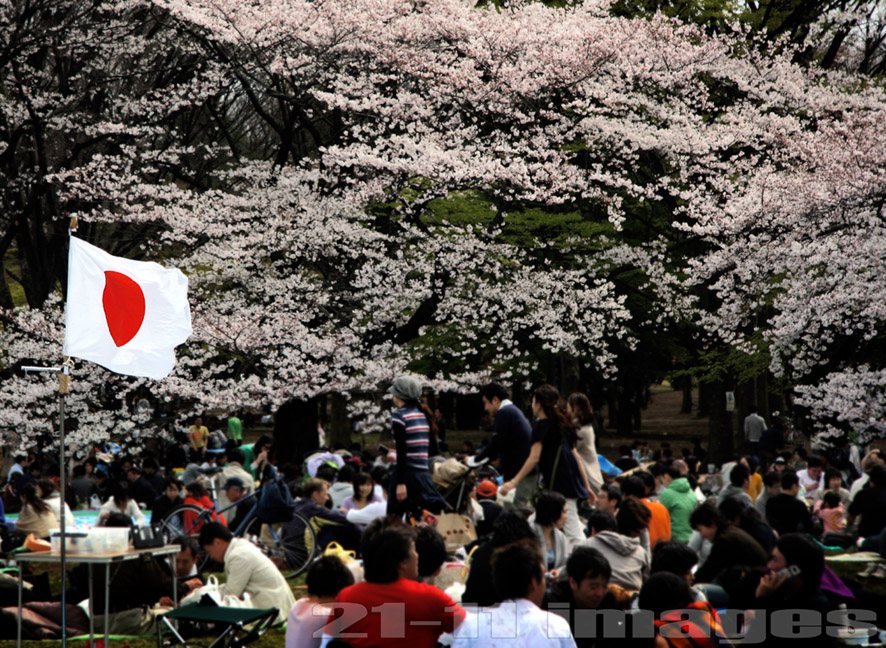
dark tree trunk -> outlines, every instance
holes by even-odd
[[[275,418],[273,435],[274,441],[273,456],[278,466],[289,463],[301,466],[305,458],[319,448],[319,441],[317,429],[319,418],[319,396],[308,400],[293,399],[283,404],[276,413]]]
[[[733,439],[733,427],[732,423],[733,413],[726,410],[726,392],[728,388],[724,382],[718,381],[707,384],[708,404],[710,414],[709,423],[709,462],[714,463],[723,463],[733,456],[735,451]]]
[[[329,412],[330,414],[328,424],[325,428],[327,444],[329,447],[334,449],[337,444],[341,444],[347,449],[351,443],[351,428],[347,413],[347,402],[345,398],[339,394],[330,394],[327,398],[329,405]]]
[[[682,402],[680,412],[682,414],[691,414],[693,405],[692,390],[692,380],[691,376],[686,376],[680,379],[680,387],[682,390]]]

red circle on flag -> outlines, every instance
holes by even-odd
[[[140,329],[144,320],[145,310],[145,301],[144,294],[139,284],[127,275],[113,271],[105,271],[106,284],[103,292],[102,301],[104,311],[110,334],[117,347],[121,347],[133,339]]]

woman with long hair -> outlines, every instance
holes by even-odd
[[[429,459],[433,439],[436,435],[436,424],[428,406],[421,403],[421,384],[412,376],[402,376],[396,379],[388,391],[392,396],[397,409],[392,415],[392,433],[395,441],[397,459],[392,469],[388,492],[387,514],[400,516],[406,513],[420,517],[422,508],[437,514],[445,507],[445,501],[434,487],[429,470]]]
[[[586,499],[593,504],[596,498],[588,483],[583,463],[575,448],[577,436],[575,427],[560,404],[559,392],[550,384],[544,384],[535,389],[531,403],[535,420],[533,424],[530,453],[520,471],[510,480],[504,483],[499,490],[499,495],[505,495],[538,466],[543,488],[561,493],[567,499],[568,517],[564,532],[573,546],[586,539],[582,523],[579,518],[577,501]]]
[[[52,479],[48,478],[41,478],[38,482],[42,499],[52,510],[58,522],[58,528],[60,528],[62,505],[60,493]],[[73,524],[73,515],[70,508],[67,503],[64,503],[64,511],[68,524]]]
[[[16,526],[16,530],[24,534],[33,534],[39,538],[49,538],[50,530],[59,527],[55,514],[49,505],[42,499],[37,484],[33,482],[28,482],[21,489],[22,506]]]
[[[146,524],[146,520],[137,503],[129,496],[129,484],[125,481],[120,481],[112,484],[110,489],[111,497],[100,507],[99,518],[102,522],[108,518],[112,512],[121,513],[129,516],[133,521],[135,526],[141,526]]]
[[[185,486],[186,496],[183,503],[186,505],[189,504],[208,510],[213,508],[213,504],[208,495],[208,491],[205,487],[198,479],[189,483]],[[197,523],[198,514],[190,510],[186,510],[183,516],[183,527],[186,531],[187,535],[193,535],[200,532],[203,522]],[[222,514],[213,511],[212,516],[212,521],[219,522],[227,526],[226,520]]]
[[[570,395],[567,401],[567,414],[578,427],[577,434],[576,449],[580,458],[583,462],[588,482],[595,495],[599,492],[604,482],[597,455],[595,441],[595,434],[593,423],[595,418],[593,409],[587,396],[579,391]]]

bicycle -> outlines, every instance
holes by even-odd
[[[161,524],[161,530],[170,537],[185,536],[196,537],[205,522],[217,520],[218,516],[245,503],[249,498],[254,500],[252,507],[236,529],[232,529],[233,536],[247,539],[259,547],[282,570],[292,570],[285,578],[290,579],[295,578],[306,570],[319,552],[315,530],[303,515],[293,512],[290,522],[294,521],[299,532],[287,538],[285,545],[271,524],[262,523],[258,515],[260,500],[261,488],[222,509],[218,509],[216,501],[209,509],[192,504],[184,504],[169,512]],[[199,548],[197,559],[197,566],[201,571],[210,560],[208,555]],[[185,517],[187,512],[194,515]],[[186,523],[187,517],[192,521]]]

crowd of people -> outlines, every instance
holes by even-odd
[[[178,444],[137,457],[99,453],[75,464],[67,478],[67,502],[60,501],[58,468],[37,455],[17,456],[7,467],[3,504],[19,513],[17,523],[3,526],[3,551],[16,547],[27,533],[45,539],[64,507],[97,509],[100,524],[126,526],[160,522],[185,503],[212,514],[183,519],[179,555],[168,565],[150,558],[132,562],[111,580],[112,614],[171,603],[171,579],[178,578],[185,594],[205,587],[196,557],[204,553],[227,577],[219,595],[238,597],[257,607],[275,607],[286,624],[286,648],[309,646],[592,646],[619,642],[653,647],[728,646],[736,636],[744,643],[809,642],[814,646],[831,646],[841,631],[841,610],[863,611],[859,621],[882,626],[883,601],[852,582],[846,583],[825,565],[824,546],[855,547],[886,558],[886,458],[881,451],[840,447],[839,452],[791,447],[754,410],[745,423],[746,451],[721,465],[710,464],[700,442],[677,450],[666,443],[654,451],[642,440],[622,448],[612,465],[596,449],[602,426],[586,395],[577,392],[564,399],[552,385],[537,386],[527,404],[531,421],[501,385],[493,383],[481,389],[482,403],[492,422],[492,436],[476,452],[469,443],[452,452],[440,434],[417,379],[404,375],[389,390],[395,407],[390,424],[395,447],[322,449],[297,466],[274,466],[270,436],[244,446],[241,435],[209,430],[198,417]],[[289,482],[298,516],[275,525],[284,548],[304,541],[306,519],[320,548],[341,547],[314,561],[306,573],[307,595],[297,600],[283,574],[287,566],[238,533],[267,466]],[[454,510],[476,530],[475,539],[454,551],[434,525],[454,508],[438,478],[454,464],[481,465],[488,460],[498,467],[475,484],[472,472],[463,466],[467,495]],[[857,578],[886,579],[886,562],[873,558]],[[129,614],[116,618],[131,631],[146,628],[151,616]],[[444,567],[463,562],[464,584],[441,578]],[[83,595],[84,577],[74,569],[70,583],[74,601]],[[807,611],[800,634],[782,612]],[[359,562],[341,559],[351,550]]]

